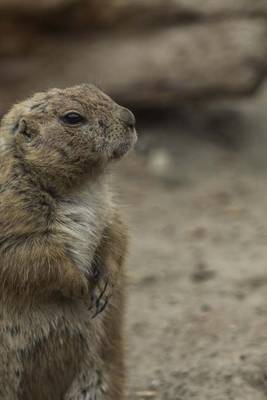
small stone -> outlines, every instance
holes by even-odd
[[[171,159],[167,151],[166,151],[162,149],[158,149],[158,150],[153,151],[149,159],[149,168],[153,174],[160,176],[166,174],[170,171],[171,167]]]
[[[215,272],[207,267],[202,261],[201,263],[197,264],[194,272],[192,273],[191,278],[194,282],[203,282],[211,279],[214,278],[215,274]]]
[[[201,226],[197,226],[190,230],[189,233],[190,238],[199,240],[204,239],[207,235],[207,229],[205,227]]]
[[[160,387],[161,383],[159,379],[153,379],[151,382],[151,389],[156,389]]]
[[[144,391],[140,391],[136,392],[136,396],[140,398],[149,399],[154,398],[157,394],[157,392],[153,390],[142,390]]]

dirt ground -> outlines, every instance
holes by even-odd
[[[257,98],[239,103],[222,105],[204,112],[194,109],[188,110],[181,116],[159,113],[148,123],[139,117],[139,141],[136,151],[116,169],[116,184],[124,213],[127,217],[131,228],[131,248],[128,266],[129,294],[127,317],[129,384],[130,399],[199,400],[262,400],[267,398],[267,176],[267,91],[265,88]]]

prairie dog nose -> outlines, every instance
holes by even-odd
[[[122,108],[121,112],[120,113],[120,120],[125,123],[128,127],[133,128],[135,127],[136,121],[134,114],[129,110],[126,108]]]

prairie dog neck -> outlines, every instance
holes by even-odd
[[[80,269],[85,273],[90,266],[95,252],[108,219],[111,206],[111,197],[107,187],[106,183],[101,180],[90,184],[85,184],[66,196],[59,200],[56,207],[56,221],[54,227],[54,231],[59,239],[63,242]]]

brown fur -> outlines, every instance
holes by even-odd
[[[2,121],[0,133],[0,380],[0,400],[121,400],[124,395],[124,380],[122,320],[124,297],[124,280],[123,267],[127,246],[127,234],[113,201],[105,176],[105,171],[113,159],[122,157],[133,145],[136,139],[133,115],[92,85],[82,85],[62,90],[56,89],[37,94],[12,108]],[[76,112],[82,116],[82,121],[73,125],[64,119],[67,112]]]

